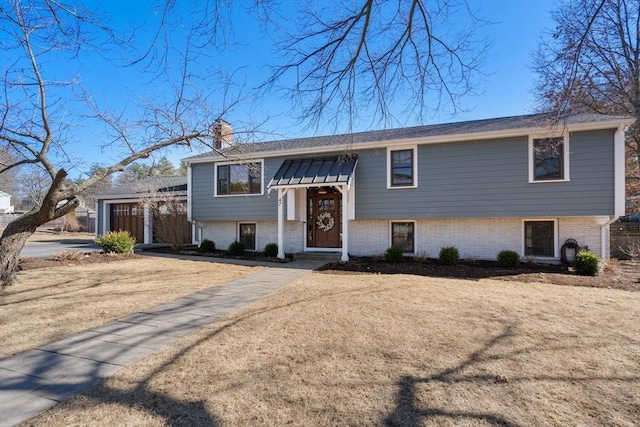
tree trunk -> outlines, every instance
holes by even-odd
[[[58,208],[58,204],[61,200],[60,190],[66,176],[66,171],[62,168],[55,175],[47,194],[41,204],[39,209],[30,212],[9,223],[0,238],[0,284],[6,287],[16,282],[16,274],[18,270],[19,255],[29,237],[34,234],[38,226],[42,225],[51,220],[59,218],[74,210],[79,204],[79,200],[73,196],[66,198],[66,203]]]
[[[0,239],[0,283],[4,286],[12,285],[16,280],[16,274],[18,269],[19,255],[29,237],[34,234],[38,225],[37,216],[28,214],[23,217],[21,217],[8,224]]]

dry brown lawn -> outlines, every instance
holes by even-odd
[[[0,359],[11,355],[103,324],[150,307],[164,303],[257,271],[256,268],[223,264],[148,257],[135,257],[114,262],[27,270],[18,272],[18,284],[0,289]]]
[[[28,421],[27,425],[67,426],[72,425],[202,426],[215,425],[244,426],[253,425],[464,425],[538,426],[597,425],[632,426],[640,421],[640,293],[606,289],[486,280],[476,281],[396,275],[350,275],[310,273],[258,302],[126,368],[90,390]]]

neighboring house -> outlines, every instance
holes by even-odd
[[[96,237],[110,231],[126,230],[140,243],[148,244],[164,240],[157,231],[157,226],[166,210],[162,208],[163,203],[172,203],[176,202],[185,208],[178,219],[180,228],[185,228],[184,236],[187,243],[191,242],[191,227],[187,220],[186,213],[187,183],[187,177],[177,176],[175,177],[160,177],[143,179],[115,187],[102,194],[96,196]]]
[[[241,144],[186,159],[189,167],[188,215],[194,226],[194,243],[210,238],[219,247],[225,247],[236,239],[252,250],[262,250],[267,243],[278,243],[279,254],[315,251],[339,252],[343,261],[350,256],[381,254],[392,245],[400,246],[406,254],[436,257],[443,246],[456,246],[463,258],[494,259],[500,250],[514,250],[526,259],[547,262],[559,262],[561,248],[568,238],[607,259],[609,255],[609,225],[624,213],[624,131],[634,120],[624,117],[583,114],[568,116],[558,122],[550,115],[532,115],[248,144]]]
[[[14,207],[11,203],[11,195],[7,193],[0,191],[0,214],[14,213]]]

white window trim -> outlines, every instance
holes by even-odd
[[[255,248],[253,249],[244,249],[250,252],[257,252],[259,247],[258,242],[258,231],[257,222],[253,221],[238,221],[236,224],[236,241],[240,242],[240,226],[242,225],[251,224],[255,225],[256,234],[255,235]]]
[[[570,182],[570,165],[569,156],[570,152],[569,147],[569,135],[565,133],[563,134],[533,134],[529,135],[528,144],[528,175],[529,183],[536,184],[547,183]],[[534,144],[534,140],[539,139],[552,138],[556,138],[561,136],[563,139],[563,167],[564,175],[563,179],[547,180],[535,180],[534,177],[535,167]]]
[[[416,239],[417,231],[417,220],[405,220],[395,219],[389,221],[388,230],[389,228],[389,234],[388,232],[389,240],[388,247],[391,247],[393,243],[393,223],[413,223],[413,252],[407,252],[403,254],[411,256],[418,253],[417,248],[417,237]]]
[[[418,145],[400,145],[398,146],[387,146],[386,166],[387,184],[387,189],[397,189],[418,188]],[[413,185],[407,186],[392,186],[391,183],[392,182],[391,177],[391,151],[402,151],[404,150],[413,150]]]
[[[522,248],[521,255],[523,259],[544,260],[559,260],[559,234],[558,219],[554,218],[526,218],[522,220],[521,229]],[[525,226],[525,222],[537,222],[539,221],[550,222],[554,222],[554,237],[553,241],[554,247],[554,255],[553,257],[526,255]]]
[[[236,161],[218,162],[214,163],[214,197],[241,197],[260,196],[264,196],[264,184],[265,174],[264,163],[264,159],[258,159],[260,160],[244,161]],[[248,193],[226,194],[217,194],[218,186],[218,178],[217,174],[219,166],[230,165],[244,165],[251,163],[261,163],[261,172],[260,193]]]

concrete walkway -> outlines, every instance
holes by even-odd
[[[238,309],[265,296],[286,283],[322,265],[324,261],[296,261],[276,267],[271,267],[250,275],[141,312],[47,345],[36,348],[0,361],[0,427],[12,426],[35,415],[76,394],[123,368]]]

